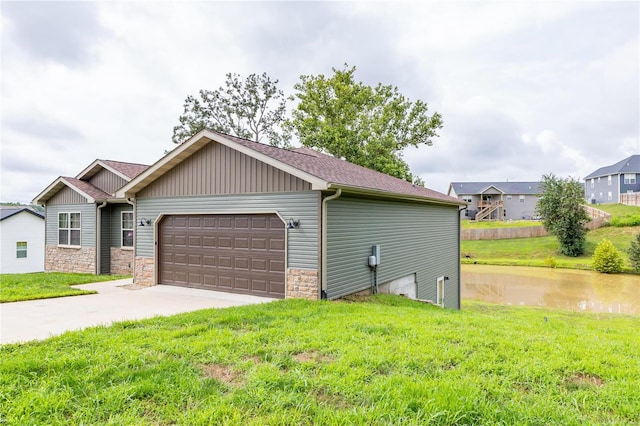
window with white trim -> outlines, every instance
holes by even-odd
[[[16,242],[16,258],[27,258],[27,242]]]
[[[58,244],[64,246],[81,246],[81,213],[77,212],[70,213],[59,213],[59,224],[58,229],[59,235]]]
[[[624,184],[636,184],[636,174],[629,174],[625,173],[624,176]]]
[[[512,196],[511,195],[507,195],[506,198],[508,201],[512,200]]]
[[[610,190],[608,193],[608,200],[611,201],[612,199],[612,193]]]
[[[595,184],[595,179],[592,179],[590,180],[591,184],[591,189],[593,189]]]
[[[525,195],[520,195],[519,197],[519,201],[520,203],[524,203],[525,201]]]
[[[462,200],[466,202],[471,203],[473,201],[472,196],[462,196]]]
[[[122,212],[121,221],[121,247],[133,247],[134,243],[134,225],[133,212]]]
[[[446,277],[442,276],[437,278],[436,299],[436,305],[441,306],[439,307],[444,307],[444,292],[445,278]]]
[[[608,185],[611,186],[612,184],[612,177],[610,174],[608,177]]]

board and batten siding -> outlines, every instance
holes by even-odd
[[[110,247],[118,248],[122,248],[122,212],[126,211],[129,212],[133,212],[133,206],[129,204],[111,204],[110,239]]]
[[[418,299],[436,300],[437,277],[448,276],[449,280],[445,282],[445,306],[459,309],[459,262],[459,216],[457,206],[447,206],[343,197],[328,202],[327,269],[327,298],[332,299],[372,288],[373,274],[368,265],[368,258],[372,253],[372,245],[381,245],[380,256],[381,261],[377,271],[379,285],[415,273],[417,284],[417,295]]]
[[[154,225],[160,214],[197,214],[278,213],[285,221],[290,218],[300,221],[299,228],[287,230],[288,235],[287,246],[288,258],[287,262],[289,268],[311,269],[318,269],[318,223],[319,193],[314,191],[305,191],[301,192],[292,192],[203,196],[153,198],[136,198],[136,256],[146,257],[150,258],[154,256]],[[142,218],[153,221],[151,226],[139,226]]]
[[[102,169],[89,179],[89,182],[103,191],[109,194],[114,194],[116,191],[118,189],[125,185],[128,181],[121,177],[105,169]]]
[[[61,205],[78,204],[87,203],[87,199],[75,191],[70,188],[65,186],[52,197],[47,201],[47,206],[52,205]]]
[[[65,213],[63,212],[73,213],[77,212],[81,213],[81,247],[95,247],[96,241],[96,204],[86,204],[50,205],[47,202],[46,209],[46,245],[58,245],[58,213]]]
[[[307,191],[311,189],[311,185],[307,182],[292,175],[221,144],[212,141],[169,171],[153,183],[136,194],[136,198],[228,194]]]

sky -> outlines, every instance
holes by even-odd
[[[444,125],[433,145],[409,149],[403,154],[413,173],[423,178],[427,187],[446,193],[450,182],[479,181],[535,181],[545,174],[578,178],[640,152],[640,1],[527,2],[436,1],[406,2],[10,2],[0,2],[1,27],[0,102],[0,201],[28,203],[59,176],[75,176],[97,158],[152,165],[174,146],[170,139],[187,95],[196,95],[200,89],[215,90],[224,84],[226,73],[267,73],[288,96],[302,75],[332,75],[332,68],[357,67],[355,78],[369,85],[393,85],[411,101],[422,100],[443,117]]]

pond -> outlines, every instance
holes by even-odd
[[[640,314],[640,275],[605,274],[589,271],[541,268],[482,265],[462,265],[462,299],[478,300],[496,304],[544,307],[586,312],[601,312],[627,314]]]

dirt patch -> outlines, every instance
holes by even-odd
[[[245,359],[245,360],[253,362],[254,364],[258,364],[262,363],[262,359],[258,356],[247,356],[243,358]]]
[[[593,374],[579,372],[568,378],[565,382],[568,388],[580,388],[589,387],[593,386],[598,387],[604,386],[604,380],[597,375]]]
[[[304,363],[314,362],[312,363],[329,362],[334,361],[334,358],[328,355],[322,354],[320,352],[313,350],[315,351],[310,351],[302,352],[295,354],[291,357],[297,362]]]
[[[200,366],[201,370],[206,377],[215,379],[223,383],[230,384],[241,384],[242,382],[240,373],[236,371],[231,367],[226,365],[218,364],[204,364]]]

